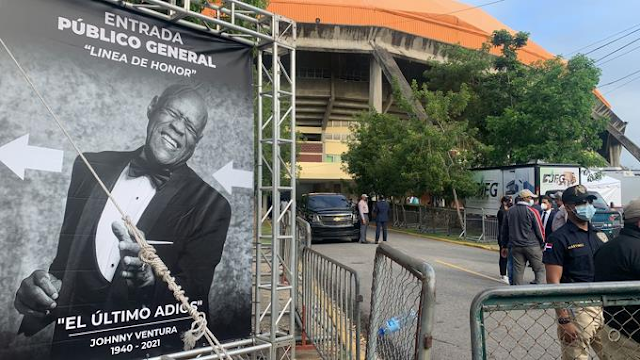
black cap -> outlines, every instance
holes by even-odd
[[[582,185],[577,185],[567,188],[562,194],[562,202],[567,203],[575,204],[597,199],[597,196],[587,193],[586,187]]]

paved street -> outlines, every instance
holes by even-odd
[[[483,290],[494,287],[508,286],[498,281],[498,252],[393,232],[389,232],[389,244],[413,256],[428,261],[433,267],[436,274],[436,321],[434,333],[434,359],[470,359],[469,307],[474,296]],[[377,246],[344,242],[314,244],[313,249],[357,270],[361,281],[361,290],[364,295],[364,302],[362,307],[363,319],[368,319],[369,313],[374,254]],[[524,278],[528,281],[533,280],[533,272],[529,270]],[[374,232],[369,231],[369,241],[373,241]]]

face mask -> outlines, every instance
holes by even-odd
[[[591,204],[583,204],[585,205],[580,205],[575,207],[574,213],[580,220],[587,221],[587,222],[591,220],[594,215],[595,215],[596,211],[595,207]]]
[[[534,200],[529,200],[528,202],[529,206],[533,206],[534,204]]]
[[[541,206],[541,209],[546,211],[548,208],[546,203],[543,203],[539,206]]]

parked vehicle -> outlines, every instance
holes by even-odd
[[[499,209],[502,196],[513,196],[523,189],[527,189],[536,194],[543,194],[550,190],[563,190],[570,186],[580,184],[580,167],[576,165],[531,163],[527,164],[488,168],[473,169],[472,173],[475,180],[482,185],[482,191],[474,197],[465,200],[470,213],[481,213],[483,209],[486,214],[495,214]]]
[[[596,209],[596,213],[591,221],[592,225],[597,229],[602,231],[608,236],[609,240],[618,235],[623,225],[623,217],[619,210],[611,209],[600,193],[595,191],[588,191],[589,194],[596,196],[593,204]],[[545,195],[550,195],[556,192],[556,190],[548,190]]]
[[[300,214],[304,219],[310,223],[312,231],[312,241],[319,241],[331,239],[338,239],[354,241],[358,241],[359,237],[359,219],[354,205],[343,194],[335,193],[310,193],[303,195],[298,206]]]
[[[622,205],[620,181],[592,170],[581,168],[577,165],[563,164],[532,163],[527,164],[488,168],[472,169],[473,178],[481,185],[481,191],[475,196],[466,199],[466,207],[470,208],[470,212],[474,213],[473,209],[479,209],[475,213],[480,213],[483,208],[485,213],[496,214],[500,205],[500,199],[504,196],[512,197],[523,189],[527,189],[536,194],[549,194],[559,190],[561,191],[571,186],[581,184],[586,186],[588,190],[598,192],[607,204],[613,203],[618,206]]]

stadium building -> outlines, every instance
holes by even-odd
[[[510,28],[480,9],[451,0],[272,0],[267,9],[297,21],[297,129],[303,136],[298,159],[301,169],[298,193],[325,191],[345,192],[351,177],[342,170],[341,156],[347,149],[345,142],[349,134],[349,126],[357,114],[371,108],[384,113],[403,114],[394,104],[389,79],[420,79],[429,59],[443,60],[439,50],[446,44],[458,44],[469,49],[479,49],[494,30]],[[640,157],[640,149],[624,136],[626,123],[617,117],[603,97],[596,93],[598,105],[594,111],[610,116],[611,120],[607,132],[602,134],[603,146],[600,152],[612,166],[619,166],[622,146],[626,147],[635,157]],[[524,64],[549,59],[555,56],[532,41],[518,53],[520,59]]]

